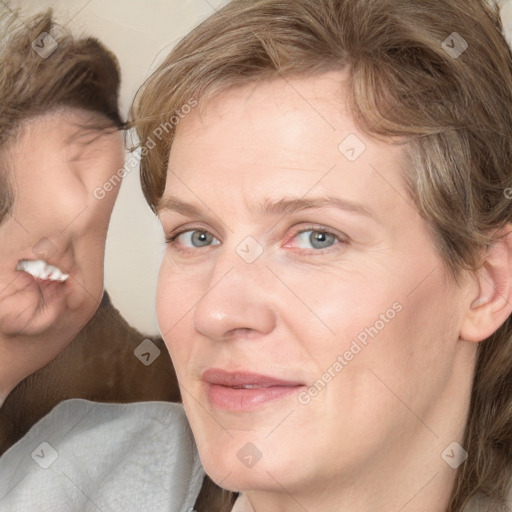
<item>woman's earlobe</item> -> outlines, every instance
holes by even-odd
[[[496,234],[496,241],[488,250],[482,265],[475,273],[479,293],[473,299],[467,311],[461,327],[460,338],[466,341],[475,342],[483,341],[494,333],[506,320],[512,312],[512,225],[508,224]]]

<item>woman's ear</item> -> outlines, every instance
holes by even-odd
[[[460,331],[460,338],[465,341],[478,342],[485,340],[502,325],[512,312],[512,224],[508,224],[496,233],[496,242],[487,250],[484,261],[480,267],[474,274],[477,292],[470,297],[470,301]]]

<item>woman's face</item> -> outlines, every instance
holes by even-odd
[[[417,212],[403,182],[403,149],[362,136],[344,106],[343,74],[331,73],[318,77],[287,82],[279,80],[231,89],[192,113],[179,125],[170,156],[166,188],[158,211],[168,242],[160,273],[157,303],[159,325],[177,370],[184,403],[206,471],[223,487],[231,489],[262,489],[293,494],[310,487],[320,492],[335,482],[365,479],[411,465],[418,466],[419,446],[427,447],[439,462],[444,448],[459,438],[469,391],[473,345],[459,341],[460,318],[467,293],[447,276],[426,225]],[[426,456],[425,475],[436,465]]]

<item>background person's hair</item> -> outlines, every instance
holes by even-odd
[[[352,110],[361,129],[374,136],[407,143],[404,178],[418,209],[427,221],[446,267],[456,279],[463,268],[476,269],[483,251],[493,243],[493,232],[512,221],[512,205],[503,192],[512,185],[512,56],[504,38],[498,8],[492,8],[483,0],[234,0],[184,38],[139,91],[132,113],[142,147],[151,137],[157,147],[142,153],[141,178],[145,196],[153,211],[164,191],[168,160],[176,124],[169,121],[192,97],[201,103],[227,88],[257,80],[310,75],[343,68],[349,71],[349,91]],[[471,497],[479,494],[491,498],[492,510],[502,510],[512,474],[512,325],[510,317],[494,335],[480,345],[464,445],[470,456],[460,468],[448,511],[460,512]],[[469,47],[459,56],[446,50],[464,50],[461,39],[453,39],[454,32],[465,38]],[[162,123],[166,123],[166,136],[160,140],[153,131]]]
[[[15,198],[9,175],[9,144],[13,142],[26,122],[35,117],[66,107],[84,110],[93,114],[84,129],[92,130],[121,129],[123,125],[118,109],[118,100],[120,80],[119,66],[116,57],[94,38],[74,39],[69,32],[54,23],[51,10],[22,23],[14,12],[0,11],[0,225],[13,209]],[[46,59],[33,50],[32,44],[44,32],[51,35],[58,42],[58,47]]]

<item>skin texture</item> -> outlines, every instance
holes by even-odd
[[[378,142],[359,131],[344,104],[344,73],[332,73],[313,78],[262,82],[225,91],[186,118],[179,126],[170,154],[167,181],[159,216],[169,243],[160,273],[157,302],[159,326],[176,368],[184,402],[206,472],[223,488],[244,491],[257,512],[308,510],[435,512],[446,509],[456,473],[440,456],[452,442],[461,443],[468,409],[477,345],[510,315],[510,237],[494,249],[479,273],[465,273],[458,284],[446,272],[426,225],[408,196],[402,177],[403,147]],[[202,373],[210,368],[257,373],[302,384],[292,395],[242,411],[223,410],[210,402]],[[329,197],[350,201],[371,211],[369,215],[325,205],[296,211],[261,212],[261,205],[290,198],[309,199]],[[337,372],[333,368],[363,330],[378,325],[378,333]],[[350,134],[356,134],[367,149],[353,162],[338,147]],[[263,253],[251,264],[241,258],[240,245],[249,235],[257,241]],[[334,234],[327,246],[315,249],[309,237],[316,229]],[[330,381],[306,404],[300,403],[299,396],[321,379]],[[251,468],[243,464],[238,452],[243,448],[262,457]],[[397,314],[382,327],[375,322],[394,306]],[[171,196],[198,209],[195,213],[170,200]],[[204,245],[190,236],[207,232]]]
[[[100,201],[93,197],[92,191],[109,179],[124,163],[122,136],[118,131],[103,132],[84,130],[82,125],[99,120],[95,115],[76,109],[62,109],[31,120],[22,127],[21,135],[7,148],[7,160],[16,199],[13,212],[0,227],[0,371],[0,398],[4,398],[21,380],[53,360],[69,343],[90,319],[99,306],[103,292],[103,263],[106,235],[111,212],[118,192],[117,188]],[[19,259],[36,260],[40,257],[71,275],[64,285],[55,284],[48,286],[39,282],[29,275],[15,270]]]

